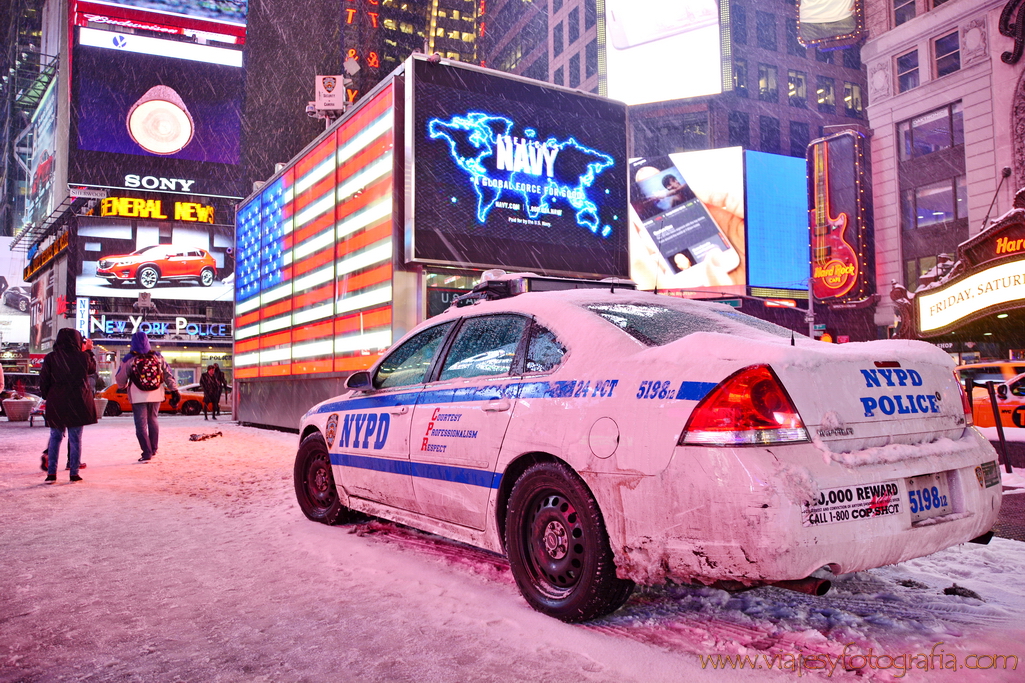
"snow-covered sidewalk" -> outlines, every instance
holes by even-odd
[[[581,626],[567,625],[531,611],[517,592],[504,558],[376,520],[336,528],[306,521],[295,502],[291,479],[296,435],[180,416],[162,417],[159,458],[140,465],[131,417],[107,418],[85,430],[83,482],[71,484],[62,468],[56,485],[44,485],[38,461],[48,430],[0,420],[0,680],[195,681],[597,681],[790,680],[796,675],[855,680],[838,656],[939,654],[928,671],[912,669],[902,680],[1015,681],[1025,673],[1025,581],[1025,544],[997,538],[989,546],[965,545],[901,565],[840,578],[828,596],[817,598],[769,587],[732,595],[716,589],[673,586],[639,590],[623,609],[604,620]],[[969,662],[972,654],[1018,655],[1019,666],[960,673],[934,667]],[[715,668],[707,657],[724,654],[758,656],[759,671]],[[860,679],[893,680],[901,671],[878,660]],[[954,583],[981,598],[943,594]],[[189,434],[219,431],[222,436],[192,443]]]

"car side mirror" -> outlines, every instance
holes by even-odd
[[[358,371],[349,376],[346,381],[346,388],[356,390],[364,390],[372,388],[371,377],[369,371]]]
[[[1001,384],[996,387],[996,392],[999,399],[1003,400],[1007,399],[1008,395],[1008,389],[1006,384]]]

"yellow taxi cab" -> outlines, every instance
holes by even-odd
[[[1025,428],[1025,374],[1021,374],[1008,380],[995,385],[995,395],[1002,426],[1006,428]],[[991,402],[987,388],[976,387],[973,392],[973,417],[976,427],[995,427],[995,422]]]
[[[198,415],[202,410],[202,404],[203,396],[202,392],[197,392],[184,390],[180,390],[181,400],[177,408],[171,407],[170,402],[171,392],[165,388],[164,399],[159,408],[160,412],[180,412],[184,415]],[[118,416],[125,412],[131,412],[132,406],[126,390],[120,389],[114,384],[96,394],[96,398],[107,398],[108,402],[104,412],[104,416]]]

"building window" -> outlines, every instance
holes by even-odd
[[[780,123],[777,118],[766,116],[759,116],[760,138],[760,147],[761,151],[771,153],[779,153],[780,149]]]
[[[730,111],[728,115],[728,133],[729,137],[728,142],[729,146],[740,146],[746,148],[750,146],[749,116],[746,112]]]
[[[936,64],[936,74],[938,78],[960,70],[959,35],[957,30],[956,30],[934,41],[934,45]]]
[[[555,71],[553,75],[553,80],[556,85],[564,85],[564,67],[560,66]]]
[[[966,187],[963,176],[958,176],[901,191],[901,212],[903,229],[910,230],[948,223],[960,218],[967,218]]]
[[[797,20],[792,18],[786,19],[787,48],[788,54],[801,57],[807,57],[807,48],[799,41],[798,37],[799,33]]]
[[[946,0],[932,0],[932,7],[934,8],[938,7],[948,1]]]
[[[807,77],[804,72],[793,70],[788,70],[788,94],[790,106],[802,108],[806,108],[807,104]]]
[[[790,135],[790,156],[794,157],[805,158],[810,140],[809,123],[793,121],[789,123]]]
[[[819,111],[825,113],[835,113],[836,109],[834,79],[827,77],[817,76],[816,99]]]
[[[834,63],[834,50],[825,51],[820,49],[815,50],[816,55],[816,59],[818,62],[832,64]]]
[[[596,0],[584,0],[584,19],[585,31],[596,25],[597,19],[597,4]]]
[[[569,59],[569,87],[578,88],[580,84],[580,54],[576,53]]]
[[[843,63],[844,67],[852,69],[860,70],[862,66],[860,55],[860,46],[853,46],[842,50],[843,56]]]
[[[559,22],[554,28],[553,37],[553,52],[554,56],[560,55],[563,51],[563,23]]]
[[[898,92],[904,92],[919,86],[918,55],[917,49],[896,57],[898,88]]]
[[[552,0],[552,11],[553,15],[561,10],[563,5],[563,0]]]
[[[776,17],[774,14],[758,11],[756,14],[756,38],[758,47],[770,50],[777,50],[776,31]]]
[[[598,71],[598,50],[596,39],[591,41],[586,45],[585,52],[585,78],[590,78],[596,75]]]
[[[904,161],[925,156],[964,143],[964,125],[961,103],[959,102],[897,124],[900,160]]]
[[[916,16],[915,11],[915,0],[893,0],[894,14],[894,25],[898,26],[912,19]]]
[[[569,13],[567,18],[568,40],[568,44],[571,45],[577,41],[580,37],[579,14],[579,8],[574,8]]]
[[[747,84],[748,77],[747,64],[746,60],[738,58],[734,60],[733,78],[734,92],[739,96],[747,98],[749,96]]]
[[[864,114],[864,107],[861,86],[857,84],[846,82],[844,84],[844,103],[845,113],[848,117],[859,118],[863,118]]]
[[[738,44],[747,44],[747,31],[746,10],[743,6],[733,5],[731,8],[731,26],[733,41]]]
[[[759,88],[759,100],[773,102],[777,101],[778,97],[777,68],[773,66],[759,64],[758,70]]]
[[[914,291],[918,289],[919,284],[919,279],[924,276],[936,267],[938,259],[936,255],[925,256],[915,259],[910,259],[905,262],[905,287],[910,291]]]

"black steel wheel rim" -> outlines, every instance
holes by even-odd
[[[310,503],[318,508],[325,509],[330,508],[335,499],[335,495],[330,467],[326,454],[318,454],[310,459],[306,474],[305,487]]]
[[[547,490],[536,494],[529,508],[529,517],[526,521],[527,565],[535,586],[548,598],[561,599],[570,594],[579,582],[588,548],[579,514],[570,501],[559,491]]]

